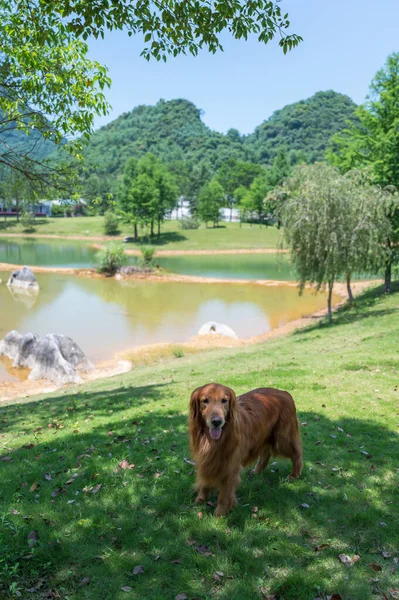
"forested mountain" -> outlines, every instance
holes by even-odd
[[[237,129],[231,129],[225,134],[211,130],[201,119],[202,113],[192,102],[182,99],[167,101],[161,100],[154,106],[141,105],[94,132],[84,152],[86,161],[71,168],[71,173],[80,174],[81,187],[79,191],[84,197],[104,207],[108,205],[109,198],[117,193],[127,159],[131,157],[140,158],[151,152],[163,161],[175,175],[180,193],[189,198],[195,198],[203,185],[211,180],[222,164],[228,160],[245,161],[270,167],[279,150],[284,149],[291,164],[301,161],[310,162],[323,159],[331,136],[345,127],[348,119],[352,118],[356,106],[347,96],[331,91],[317,93],[309,99],[289,105],[276,112],[250,135],[242,136]],[[27,149],[35,146],[34,142],[35,132],[30,138],[21,132],[7,132],[9,145],[16,147],[25,144]],[[48,155],[52,148],[51,142],[39,142],[34,150],[36,159],[41,159]],[[56,153],[55,160],[63,154]]]
[[[204,160],[215,170],[229,157],[265,164],[271,164],[279,148],[284,147],[289,153],[294,151],[309,161],[322,160],[327,146],[332,135],[345,127],[347,119],[352,118],[356,106],[349,97],[332,91],[317,93],[309,99],[289,105],[276,112],[250,135],[242,136],[233,128],[225,135],[210,129],[201,121],[201,111],[191,102],[181,99],[169,101],[160,100],[155,106],[140,106],[125,114],[93,133],[85,153],[89,170],[108,175],[121,173],[127,159],[131,156],[139,157],[148,152],[153,152],[168,164],[181,161],[193,166]]]
[[[246,148],[250,149],[252,161],[266,164],[270,164],[280,148],[284,146],[291,156],[295,153],[301,159],[311,162],[323,159],[332,135],[344,129],[348,119],[354,120],[354,112],[356,105],[348,96],[332,91],[315,93],[311,98],[288,105],[276,112],[245,139]]]
[[[55,146],[50,140],[45,140],[37,130],[33,129],[29,135],[18,129],[7,122],[2,123],[2,114],[0,111],[0,156],[12,150],[22,154],[26,154],[31,158],[39,161],[45,158],[54,152]]]
[[[244,141],[238,132],[233,136],[221,134],[208,128],[201,120],[201,111],[191,102],[181,99],[169,101],[160,100],[155,106],[142,105],[125,114],[93,133],[85,153],[88,167],[95,167],[96,173],[107,174],[121,173],[128,157],[140,157],[151,151],[169,164],[179,161],[195,164],[202,160],[208,161],[217,169],[224,160],[232,156],[241,159],[245,157]]]

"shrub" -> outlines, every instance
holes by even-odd
[[[151,246],[143,246],[141,249],[141,258],[140,262],[142,266],[151,267],[153,266],[153,262],[155,255],[155,248]]]
[[[62,205],[53,203],[51,206],[50,215],[53,217],[64,217],[65,215],[65,207]]]
[[[112,275],[116,273],[119,268],[126,264],[127,257],[126,256],[123,247],[115,244],[111,244],[105,248],[97,253],[96,257],[100,265],[97,272],[108,274],[106,275]]]
[[[112,212],[111,211],[107,211],[104,216],[104,230],[106,235],[117,235],[119,232],[119,225],[117,216]]]
[[[32,212],[28,211],[22,213],[20,220],[25,232],[32,232],[35,230],[34,226],[35,220],[35,216]]]
[[[184,357],[185,353],[184,352],[184,348],[178,346],[173,348],[173,354],[175,358],[180,358]]]
[[[180,226],[183,230],[198,229],[200,225],[200,223],[197,217],[193,216],[187,216],[182,218],[180,221]]]

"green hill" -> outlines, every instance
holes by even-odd
[[[120,174],[127,159],[131,156],[139,157],[152,151],[169,164],[182,161],[188,164],[189,168],[204,160],[215,170],[229,157],[270,165],[279,148],[284,147],[289,151],[301,151],[307,160],[320,160],[324,158],[325,150],[332,135],[345,127],[346,121],[352,117],[356,106],[347,96],[331,91],[317,93],[309,99],[289,105],[276,112],[250,135],[242,136],[234,128],[223,134],[212,130],[203,123],[200,110],[191,102],[181,99],[169,101],[160,100],[155,106],[139,106],[94,132],[85,153],[89,170],[106,175]]]
[[[54,143],[49,140],[45,140],[37,130],[32,130],[29,136],[21,130],[5,127],[3,131],[0,129],[0,159],[3,152],[8,153],[10,149],[18,153],[26,153],[31,158],[40,161],[49,156],[55,149]]]
[[[285,147],[291,154],[295,153],[306,160],[311,162],[323,159],[330,140],[331,136],[345,128],[348,119],[353,120],[356,105],[348,96],[332,91],[315,93],[311,98],[288,105],[277,111],[245,139],[246,148],[250,149],[253,161],[267,164],[271,162],[281,147]]]
[[[242,136],[237,129],[231,129],[225,134],[210,129],[202,120],[202,111],[191,102],[183,99],[167,101],[161,100],[154,106],[141,105],[94,132],[84,152],[86,159],[84,166],[78,166],[83,184],[85,198],[107,198],[110,192],[115,193],[127,159],[133,156],[139,158],[149,152],[153,152],[169,165],[178,177],[182,193],[193,194],[208,180],[228,158],[270,165],[279,149],[284,148],[288,151],[291,162],[323,160],[331,136],[344,128],[348,119],[353,118],[356,106],[349,97],[332,91],[317,93],[310,98],[287,106],[276,112],[250,135]],[[18,131],[6,133],[8,143],[17,150],[33,148],[31,156],[39,160],[48,156],[54,147],[52,143],[36,140],[36,131],[29,137]]]
[[[140,157],[148,152],[153,152],[169,164],[178,161],[183,161],[193,165],[200,160],[208,161],[217,168],[225,160],[231,156],[244,159],[245,151],[242,137],[238,134],[235,139],[212,130],[201,121],[201,110],[188,100],[178,99],[170,101],[161,100],[154,106],[140,105],[130,112],[125,113],[93,134],[85,153],[89,168],[94,168],[99,174],[112,174],[121,172],[127,159],[132,156]]]

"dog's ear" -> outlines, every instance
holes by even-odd
[[[191,395],[190,402],[190,406],[189,419],[192,423],[198,420],[200,414],[199,405],[199,398],[201,387],[199,387],[193,391]]]
[[[234,424],[236,424],[238,419],[238,405],[236,395],[234,391],[230,388],[229,389],[228,387],[230,396],[229,411],[229,421]]]

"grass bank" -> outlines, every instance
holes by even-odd
[[[161,250],[226,250],[243,249],[276,248],[279,232],[276,227],[260,227],[256,225],[243,224],[241,228],[238,223],[223,223],[220,227],[207,229],[203,224],[198,230],[181,230],[178,221],[167,221],[163,224],[160,238],[155,237],[149,241]],[[132,235],[132,228],[127,225],[121,224],[121,233],[117,236],[108,237],[104,236],[104,217],[80,217],[76,218],[58,218],[36,219],[35,231],[30,237],[38,237],[42,235],[50,235],[64,237],[78,236],[87,239],[104,238],[104,240],[123,240],[124,235]],[[0,222],[0,235],[15,234],[23,234],[23,226],[14,219],[9,219],[5,222]],[[139,248],[143,243],[148,244],[148,237],[142,236],[139,244],[129,243],[128,248]]]
[[[188,598],[310,600],[338,594],[346,600],[394,598],[399,585],[397,565],[399,532],[398,481],[398,343],[399,325],[398,292],[387,298],[366,291],[352,311],[340,310],[332,327],[318,326],[254,347],[212,351],[203,355],[183,356],[163,365],[140,368],[127,374],[44,397],[3,406],[0,415],[1,466],[0,473],[0,598],[62,598],[66,600],[172,599],[181,594]],[[239,393],[264,384],[290,390],[296,401],[304,446],[304,471],[302,479],[292,485],[286,482],[290,464],[278,459],[263,476],[251,477],[244,471],[238,494],[239,506],[226,518],[214,519],[212,506],[196,507],[192,501],[193,467],[189,462],[186,421],[189,392],[195,387],[213,379],[228,384]],[[347,568],[338,555],[348,555],[353,563]]]

